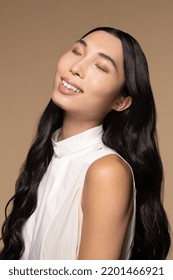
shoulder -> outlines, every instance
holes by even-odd
[[[90,199],[94,200],[97,199],[98,195],[104,199],[106,195],[110,201],[113,200],[113,202],[120,200],[123,204],[127,204],[131,196],[133,188],[132,189],[133,184],[132,173],[127,163],[118,156],[114,154],[110,154],[102,157],[93,162],[90,166],[87,172],[85,180],[83,196],[83,201],[86,205]],[[86,195],[86,200],[85,198]]]
[[[127,163],[117,156],[113,154],[107,155],[93,162],[89,168],[86,175],[83,192],[82,200],[83,220],[81,241],[78,259],[119,259],[121,254],[128,224],[133,207],[133,202],[132,195],[133,189],[132,176],[131,171]]]
[[[86,179],[91,180],[99,180],[99,178],[102,180],[107,180],[121,184],[128,185],[132,185],[132,173],[128,164],[116,154],[109,154],[98,159],[91,164],[88,170],[86,175]]]

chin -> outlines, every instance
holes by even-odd
[[[51,98],[54,104],[65,111],[69,109],[67,108],[71,106],[70,105],[68,106],[67,102],[65,102],[64,98],[60,96],[61,94],[55,90],[54,90],[52,94]]]

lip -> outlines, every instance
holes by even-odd
[[[64,79],[64,81],[73,86],[80,90],[80,93],[83,93],[83,89],[77,84],[72,81],[66,77],[61,77],[61,83]]]

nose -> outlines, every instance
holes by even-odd
[[[76,75],[78,76],[82,79],[84,78],[85,74],[84,65],[83,61],[79,61],[75,63],[71,66],[70,71],[72,74],[72,75]]]

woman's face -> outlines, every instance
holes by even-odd
[[[57,65],[57,66],[52,97],[53,102],[63,109],[64,109],[66,113],[71,113],[75,114],[80,118],[87,121],[101,122],[106,114],[111,111],[121,97],[120,93],[120,89],[124,82],[123,57],[123,53],[121,41],[114,36],[104,31],[97,31],[88,35],[74,44],[70,50],[61,57]]]

